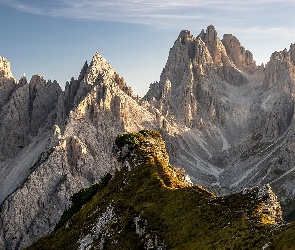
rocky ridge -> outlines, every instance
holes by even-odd
[[[122,166],[120,171],[116,172],[113,178],[100,189],[92,199],[82,207],[81,211],[63,224],[62,228],[36,242],[26,249],[60,249],[137,249],[170,249],[221,248],[225,246],[238,248],[245,247],[251,249],[261,247],[275,235],[279,232],[278,228],[283,228],[284,224],[279,204],[269,185],[246,190],[242,193],[232,195],[224,197],[217,197],[200,186],[191,184],[188,177],[183,170],[174,168],[170,165],[164,142],[158,132],[148,130],[144,130],[137,133],[122,134],[117,137],[115,154]],[[257,241],[247,241],[248,237]],[[87,195],[87,188],[82,192]],[[260,233],[265,235],[259,238]],[[225,234],[224,239],[221,234]],[[210,234],[209,238],[206,234]]]

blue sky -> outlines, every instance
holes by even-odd
[[[132,88],[136,94],[143,96],[148,89],[150,83],[158,80],[161,72],[166,62],[170,48],[182,29],[188,29],[196,36],[210,24],[214,25],[220,38],[226,33],[230,33],[236,36],[244,47],[252,52],[257,63],[267,63],[272,52],[282,50],[289,47],[291,43],[295,43],[295,1],[250,0],[246,1],[236,0],[209,0],[205,1],[195,0],[168,1],[120,0],[59,0],[44,1],[38,0],[0,0],[0,20],[1,24],[0,47],[0,55],[6,57],[11,63],[11,69],[14,76],[18,79],[25,73],[28,79],[33,75],[38,73],[43,75],[45,79],[57,80],[62,87],[72,76],[77,78],[85,60],[90,61],[95,52],[99,51]]]

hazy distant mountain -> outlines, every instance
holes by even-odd
[[[65,208],[70,205],[69,199],[72,194],[98,181],[107,173],[112,173],[120,167],[113,154],[114,140],[118,133],[148,129],[154,129],[160,131],[166,143],[172,164],[177,167],[183,167],[194,182],[220,194],[238,192],[246,188],[269,183],[282,203],[283,211],[286,215],[294,209],[294,150],[294,99],[295,69],[295,46],[291,45],[289,50],[274,53],[265,67],[256,65],[251,52],[242,47],[236,37],[226,34],[221,41],[212,25],[195,37],[188,31],[182,31],[170,51],[168,59],[158,82],[152,83],[144,99],[135,96],[122,77],[118,75],[100,54],[96,53],[89,65],[85,63],[77,80],[72,78],[63,92],[56,82],[46,81],[39,75],[33,76],[28,84],[24,76],[18,83],[13,77],[6,59],[0,57],[0,201],[1,205],[0,222],[0,249],[14,249],[29,245],[33,241],[53,230]]]

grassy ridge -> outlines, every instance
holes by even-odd
[[[239,193],[224,197],[218,197],[199,186],[186,186],[179,178],[174,168],[170,166],[163,141],[157,132],[143,131],[138,134],[119,135],[116,141],[119,148],[127,144],[132,151],[127,159],[132,168],[124,167],[104,186],[100,188],[90,201],[85,204],[79,212],[72,216],[69,222],[53,233],[37,241],[26,249],[77,249],[81,244],[81,239],[91,239],[91,249],[102,247],[106,249],[144,249],[150,246],[166,249],[261,249],[267,243],[273,241],[275,235],[281,232],[276,226],[263,224],[260,218],[255,218],[255,212],[260,203],[254,199],[252,194],[243,195]],[[100,231],[97,232],[98,224]],[[127,165],[125,160],[123,166]]]

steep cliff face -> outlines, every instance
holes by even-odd
[[[57,82],[48,81],[47,84],[41,75],[34,75],[28,85],[25,78],[21,79],[18,85],[15,85],[14,91],[9,95],[9,100],[2,109],[1,116],[2,117],[0,129],[1,139],[0,138],[1,155],[2,159],[11,158],[15,157],[19,151],[30,143],[32,138],[38,135],[41,130],[50,130],[55,120],[56,102],[61,91],[60,87]]]
[[[0,96],[1,94],[0,115],[1,119],[0,128],[0,203],[24,181],[28,175],[32,167],[37,161],[40,154],[44,151],[49,132],[55,120],[56,106],[56,102],[61,91],[57,82],[45,81],[41,75],[33,76],[28,85],[26,78],[22,77],[18,83],[13,77],[9,69],[9,64],[5,59],[1,58],[1,65]]]
[[[209,73],[212,77],[216,76],[214,70],[214,64],[220,64],[220,54],[215,54],[218,49],[218,45],[207,46],[205,42],[209,42],[215,41],[214,37],[204,37],[205,43],[201,38],[196,38],[188,31],[182,31],[170,51],[166,65],[161,75],[159,84],[150,85],[150,89],[144,99],[151,100],[155,99],[158,103],[152,103],[165,115],[170,114],[189,127],[201,127],[203,122],[210,121],[222,124],[224,120],[224,106],[219,97],[219,94],[215,87],[218,82],[211,82],[204,78],[203,75]]]
[[[291,174],[294,170],[292,162],[294,161],[294,104],[294,63],[292,58],[294,47],[292,44],[289,50],[273,53],[265,68],[265,76],[260,87],[255,88],[256,96],[253,100],[250,106],[250,113],[248,121],[248,136],[240,141],[237,146],[223,153],[219,154],[217,162],[220,162],[224,169],[220,176],[220,183],[223,183],[235,190],[249,186],[270,182],[283,203],[286,215],[289,211],[294,209],[292,201],[294,194],[293,184],[294,180]]]

